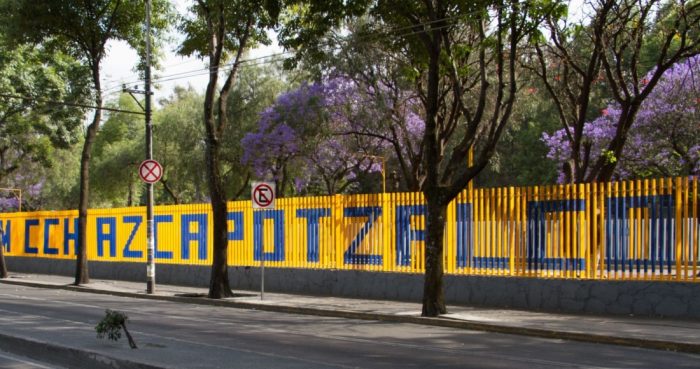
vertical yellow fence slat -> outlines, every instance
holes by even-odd
[[[633,243],[632,241],[634,233],[633,221],[634,219],[634,209],[627,206],[629,196],[633,194],[632,183],[627,181],[621,181],[622,191],[621,197],[625,199],[622,206],[623,215],[626,217],[622,219],[621,228],[622,226],[622,236],[624,236],[626,231],[627,238],[620,238],[620,246],[619,261],[622,278],[626,280],[630,277],[630,271],[628,265],[629,258],[631,254],[630,251]]]
[[[681,234],[682,230],[682,196],[681,181],[680,177],[676,177],[673,189],[675,200],[675,216],[674,220],[675,224],[675,257],[676,261],[675,266],[676,280],[681,280],[681,269],[682,247],[682,238]]]
[[[577,218],[574,225],[576,240],[576,247],[575,251],[576,263],[576,277],[578,278],[582,277],[587,279],[588,275],[587,270],[586,249],[587,228],[585,223],[587,210],[586,204],[587,198],[584,184],[579,184],[575,186],[576,194],[575,198],[577,210],[575,217]],[[580,264],[586,262],[586,266]],[[579,208],[583,205],[583,209]]]
[[[481,270],[483,274],[491,274],[490,266],[491,266],[489,261],[493,254],[492,250],[493,248],[493,240],[494,234],[493,227],[494,223],[493,218],[493,189],[485,189],[485,204],[486,240],[485,251],[483,255],[482,268]]]
[[[471,274],[474,272],[473,265],[473,258],[477,249],[477,232],[478,228],[477,215],[477,205],[476,201],[477,197],[475,195],[476,192],[471,185],[468,190],[468,200],[471,205],[471,223],[470,227],[472,235],[472,240],[466,240],[467,249],[465,254],[465,258],[467,259],[465,264],[466,268],[465,269],[466,273]]]
[[[688,208],[689,196],[688,197],[689,184],[688,177],[683,177],[681,181],[682,189],[682,200],[683,206],[682,223],[683,253],[683,259],[685,262],[682,279],[684,280],[688,280],[690,268],[690,257],[691,253],[690,246],[690,221]]]
[[[515,193],[515,189],[509,186],[508,191],[508,247],[509,245],[508,271],[510,276],[514,276],[516,273],[515,269],[516,251],[516,245],[515,230],[517,223],[516,224]]]
[[[576,256],[575,250],[576,250],[575,224],[575,219],[577,215],[576,208],[574,205],[575,195],[575,185],[569,184],[565,186],[565,206],[568,210],[564,213],[565,219],[565,241],[567,257],[565,265],[567,266],[566,278],[571,278],[576,276],[575,260]]]
[[[486,189],[476,189],[478,209],[477,217],[478,227],[477,226],[478,236],[476,246],[475,263],[473,266],[475,274],[483,274],[483,265],[481,261],[485,253],[487,238],[486,233],[487,231],[485,218],[486,210],[485,199]]]
[[[445,241],[444,245],[445,251],[445,272],[451,274],[455,272],[456,256],[456,205],[458,200],[462,198],[463,192],[460,192],[457,197],[448,204],[447,213],[447,222],[445,232]]]
[[[559,276],[562,274],[564,267],[563,263],[559,263],[558,269],[555,261],[560,261],[565,258],[563,240],[563,219],[565,212],[551,211],[552,233],[552,253],[546,253],[544,256],[547,261],[550,277]],[[559,205],[556,201],[563,201],[563,185],[556,185],[551,187],[551,191],[547,200],[548,202],[553,203],[551,210],[552,210]]]
[[[335,257],[334,262],[335,268],[342,269],[343,263],[342,264],[343,259],[342,250],[345,239],[344,233],[343,214],[343,210],[342,195],[335,195],[332,197],[333,201],[333,205],[331,215],[333,218],[333,252]]]
[[[556,260],[560,260],[564,257],[563,250],[563,229],[563,218],[564,212],[550,211],[551,227],[551,253],[546,253],[544,256],[548,266],[550,277],[561,276],[563,265],[561,267],[557,268],[554,262]],[[550,192],[547,201],[556,204],[556,200],[561,200],[562,185],[554,185],[550,187]],[[551,206],[553,208],[559,204]]]
[[[586,246],[586,262],[587,278],[597,278],[597,226],[596,215],[598,211],[597,202],[597,183],[585,183],[586,203],[586,227],[584,227],[585,236],[587,241]]]
[[[643,251],[641,255],[643,259],[644,279],[648,279],[650,255],[652,249],[650,244],[651,240],[651,215],[650,206],[646,206],[643,215]],[[650,193],[649,188],[649,180],[645,179],[643,182],[643,195],[649,198]]]
[[[650,279],[657,279],[659,275],[657,273],[658,269],[656,256],[659,249],[659,241],[658,232],[656,239],[650,239]],[[655,197],[661,193],[657,191],[658,182],[657,179],[652,179],[650,185],[650,196]],[[654,221],[650,223],[650,227],[658,228],[658,220],[654,220]],[[653,231],[656,232],[656,230]]]
[[[537,260],[534,260],[534,250],[529,250],[532,254],[529,255],[529,258],[534,262],[528,263],[533,265],[528,265],[529,269],[528,270],[528,274],[531,278],[537,276],[537,270],[539,269],[537,266]],[[531,188],[531,196],[530,201],[540,201],[539,194],[539,188],[536,186]],[[540,237],[546,237],[546,235],[540,235]],[[534,245],[535,248],[539,245]],[[528,214],[528,216],[530,215],[532,214]],[[532,237],[534,236],[529,236]]]
[[[693,241],[692,256],[693,266],[692,277],[692,281],[695,282],[697,281],[698,273],[697,269],[699,260],[698,261],[700,246],[700,214],[698,214],[700,207],[700,200],[698,196],[700,192],[698,188],[700,184],[700,176],[695,176],[692,182],[693,186],[692,199],[693,197],[693,219],[694,239],[692,236]]]
[[[501,261],[503,256],[501,243],[503,238],[502,221],[502,204],[501,197],[502,193],[501,188],[493,188],[493,194],[494,206],[493,204],[494,216],[493,228],[494,236],[493,251],[491,256],[492,264],[492,275],[500,275],[502,271],[501,266]]]
[[[520,189],[519,204],[518,220],[519,226],[519,241],[520,251],[519,255],[520,261],[520,271],[519,275],[526,276],[527,256],[527,220],[526,213],[528,196],[529,190],[526,188]]]

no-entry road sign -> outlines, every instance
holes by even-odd
[[[253,209],[275,209],[275,184],[267,182],[253,182],[252,185],[251,197],[252,199]]]
[[[139,167],[139,175],[141,179],[145,182],[150,184],[158,182],[161,178],[163,174],[163,170],[161,165],[157,161],[148,159],[142,162]]]

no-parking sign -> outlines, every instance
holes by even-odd
[[[163,170],[161,165],[157,161],[149,159],[142,162],[139,168],[139,175],[142,180],[147,183],[152,184],[158,182],[161,178],[163,174]]]
[[[251,196],[253,207],[253,209],[275,209],[275,184],[268,182],[253,182],[251,189]]]

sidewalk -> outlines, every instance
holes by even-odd
[[[425,318],[420,316],[421,305],[417,303],[283,294],[266,292],[262,301],[259,291],[235,291],[238,297],[216,300],[206,298],[207,288],[201,288],[165,285],[156,285],[156,294],[150,295],[145,294],[145,283],[107,280],[94,280],[86,286],[72,286],[73,278],[61,276],[13,273],[8,279],[0,280],[0,283],[113,295],[235,308],[263,310],[290,313],[409,323],[571,340],[694,353],[700,353],[700,321],[687,321],[653,318],[558,314],[501,309],[448,305],[449,314],[436,318]]]

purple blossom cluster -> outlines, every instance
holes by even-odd
[[[700,55],[676,64],[662,75],[661,79],[643,103],[628,134],[626,145],[616,167],[616,175],[620,178],[634,178],[656,176],[697,175],[700,171],[700,112]],[[591,144],[592,161],[601,155],[615,134],[621,113],[619,105],[614,103],[608,105],[599,117],[585,124],[583,132],[584,139]],[[544,133],[542,139],[549,149],[548,158],[563,163],[572,157],[571,144],[563,128],[549,135]],[[564,174],[560,172],[559,181],[564,181]],[[645,85],[648,79],[644,78],[640,83]]]
[[[371,88],[361,87],[348,78],[338,77],[311,84],[305,83],[296,89],[280,95],[273,104],[260,114],[257,130],[244,136],[242,143],[244,150],[241,163],[250,166],[258,179],[279,181],[285,179],[291,180],[296,191],[300,192],[304,187],[321,178],[325,181],[345,182],[355,180],[358,171],[370,172],[382,170],[380,161],[373,157],[387,150],[389,143],[382,136],[380,121],[385,119],[387,105],[391,107],[397,105],[383,100],[385,95]],[[418,114],[404,104],[405,129],[398,130],[399,134],[408,136],[416,142],[421,135],[424,125]]]
[[[19,202],[18,203],[18,199],[15,197],[0,197],[0,212],[4,212],[17,211]]]
[[[9,176],[4,179],[0,187],[10,189],[22,189],[22,211],[41,207],[44,194],[43,192],[45,185],[45,177],[28,175],[23,173],[15,173],[13,176]],[[16,192],[4,190],[0,192],[0,212],[13,212],[19,210],[19,199]],[[25,172],[35,173],[40,171],[33,167],[32,169]]]

